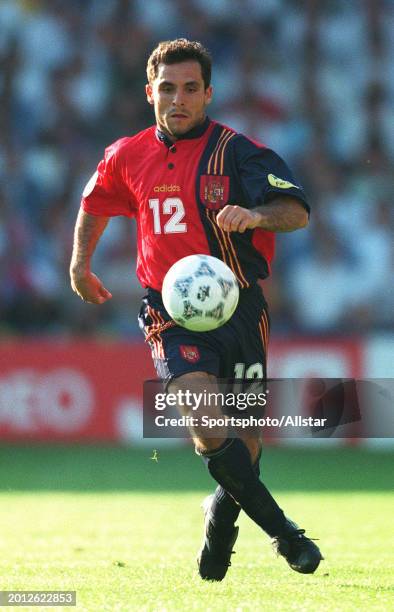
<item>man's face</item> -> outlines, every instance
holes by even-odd
[[[153,82],[146,85],[146,91],[148,102],[153,105],[157,124],[160,129],[172,138],[177,138],[204,121],[206,106],[211,102],[212,94],[212,87],[205,88],[200,65],[197,61],[187,61],[169,65],[159,63],[157,76]]]

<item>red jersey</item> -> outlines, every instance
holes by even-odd
[[[307,206],[302,189],[295,182],[286,164],[271,150],[254,142],[226,127],[207,118],[204,123],[190,131],[174,143],[164,134],[153,126],[133,136],[120,139],[106,149],[104,158],[83,191],[82,207],[88,214],[108,216],[122,215],[136,218],[138,242],[137,275],[142,285],[160,291],[165,274],[176,261],[190,254],[210,254],[223,260],[235,273],[242,288],[268,275],[274,249],[274,234],[260,229],[248,230],[244,234],[224,232],[216,223],[216,215],[219,209],[228,204],[236,204],[250,208],[262,205],[276,192],[297,197]]]

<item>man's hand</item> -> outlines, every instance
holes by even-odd
[[[247,229],[253,229],[259,226],[262,217],[259,212],[244,208],[237,205],[227,205],[222,209],[221,209],[216,218],[216,222],[221,229],[228,232],[235,231],[242,233]]]
[[[90,262],[97,243],[108,223],[108,217],[92,215],[80,208],[75,228],[73,250],[70,267],[71,286],[73,290],[83,300],[90,303],[101,304],[112,298],[111,294],[104,286],[99,278],[90,271]]]
[[[99,278],[93,273],[89,271],[83,273],[79,273],[70,271],[71,281],[71,286],[73,290],[80,298],[86,302],[97,304],[101,304],[112,298],[112,294],[106,289]]]
[[[276,232],[288,232],[303,228],[308,224],[309,217],[306,209],[300,200],[291,196],[286,195],[282,196],[277,196],[268,203],[250,210],[237,205],[226,205],[218,214],[216,218],[216,222],[221,229],[228,232],[236,231],[242,233],[249,229],[261,228],[267,231]]]

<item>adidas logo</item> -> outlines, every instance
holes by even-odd
[[[168,185],[166,184],[162,184],[164,185],[155,186],[153,190],[154,192],[158,193],[158,192],[162,193],[165,192],[180,192],[181,190],[180,186],[178,185],[172,184]]]

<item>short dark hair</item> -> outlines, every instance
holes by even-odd
[[[152,52],[147,63],[147,74],[148,82],[152,83],[157,76],[158,72],[158,65],[161,63],[168,64],[180,63],[186,61],[195,60],[200,64],[202,75],[204,82],[205,89],[209,86],[211,81],[212,59],[207,49],[200,43],[196,41],[190,41],[184,38],[180,38],[170,41],[166,41],[160,42],[156,48]]]

